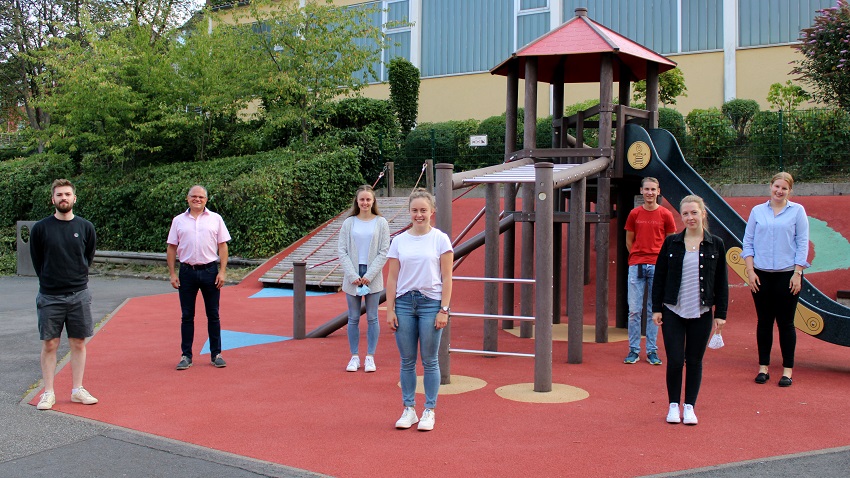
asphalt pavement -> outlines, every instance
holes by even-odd
[[[38,288],[37,278],[6,276],[0,278],[0,381],[0,477],[55,477],[59,476],[126,477],[313,477],[322,475],[201,447],[52,411],[39,411],[27,403],[40,389],[40,343],[37,330],[35,299]],[[93,276],[90,281],[93,317],[99,323],[129,298],[164,293],[175,292],[167,281]],[[64,357],[68,354],[67,341],[64,336],[57,356]]]

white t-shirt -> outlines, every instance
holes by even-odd
[[[355,217],[351,230],[351,234],[357,249],[359,264],[369,265],[369,256],[370,246],[374,232],[376,222],[375,218],[365,221]]]
[[[394,238],[391,243],[387,257],[398,259],[400,265],[397,284],[396,298],[412,290],[417,290],[427,297],[436,300],[441,300],[442,284],[442,278],[440,266],[440,258],[442,254],[453,250],[449,237],[445,233],[433,227],[427,234],[420,236],[411,235],[408,231]]]

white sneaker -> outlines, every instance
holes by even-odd
[[[52,408],[55,403],[55,394],[52,392],[44,392],[42,395],[40,400],[37,405],[37,410],[48,410],[52,409]]]
[[[358,370],[360,366],[360,361],[359,356],[352,356],[346,368],[346,371],[350,372],[354,372]]]
[[[428,431],[433,430],[435,422],[435,414],[433,410],[426,408],[423,413],[421,420],[419,421],[418,430],[421,431]]]
[[[405,407],[403,413],[399,419],[396,423],[396,428],[403,429],[407,429],[419,421],[419,419],[413,407]]]
[[[668,412],[666,420],[668,422],[666,423],[677,424],[681,422],[680,417],[680,412],[678,403],[670,403]]]
[[[367,372],[374,372],[376,371],[376,367],[373,356],[366,356],[365,359],[364,371]]]
[[[98,403],[98,399],[94,397],[86,390],[82,387],[79,387],[76,392],[71,394],[71,401],[77,403],[81,403],[86,405],[90,405]]]
[[[698,425],[698,420],[694,412],[693,405],[685,404],[683,412],[683,423],[687,425]]]

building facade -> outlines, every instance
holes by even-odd
[[[481,119],[505,112],[505,86],[503,77],[491,75],[488,71],[526,44],[573,17],[576,7],[586,7],[590,18],[678,63],[686,81],[688,97],[679,97],[675,108],[684,114],[695,108],[720,107],[724,101],[735,98],[754,99],[766,110],[769,85],[790,79],[791,62],[799,55],[792,47],[802,29],[811,26],[818,10],[834,6],[835,0],[383,0],[379,1],[335,0],[335,4],[353,8],[380,7],[372,19],[377,27],[397,20],[405,25],[385,31],[396,44],[382,53],[384,64],[396,56],[404,56],[420,69],[422,79],[420,91],[419,122],[431,122],[472,118]],[[570,85],[565,102],[569,104],[598,97],[598,84]],[[375,83],[365,90],[366,97],[388,98],[388,84]],[[550,95],[543,91],[539,99],[538,112],[551,112]],[[376,64],[376,69],[386,81],[386,69]]]

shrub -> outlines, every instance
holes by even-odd
[[[67,178],[72,179],[74,175],[74,166],[72,160],[66,155],[47,153],[42,153],[23,158],[0,162],[0,224],[4,225],[11,224],[19,220],[37,220],[51,213],[50,202],[51,193],[50,188],[52,181],[58,178]],[[86,196],[81,193],[81,199]]]
[[[683,115],[675,109],[660,107],[658,111],[659,118],[658,119],[659,128],[666,129],[675,137],[681,148],[684,148],[686,144],[686,132],[685,121]]]
[[[409,61],[402,57],[394,57],[388,64],[388,80],[390,84],[390,100],[397,114],[398,120],[404,134],[410,131],[415,127],[418,114],[418,105],[420,81],[420,71]]]
[[[722,105],[721,111],[731,122],[737,134],[737,138],[738,144],[743,144],[746,138],[745,137],[750,123],[755,115],[759,110],[759,105],[755,100],[739,99],[733,99],[726,102]]]
[[[705,166],[714,166],[719,165],[728,152],[729,148],[734,144],[735,136],[731,121],[716,108],[705,110],[695,109],[688,114],[686,118],[689,134],[689,151],[693,159],[697,160]]]

